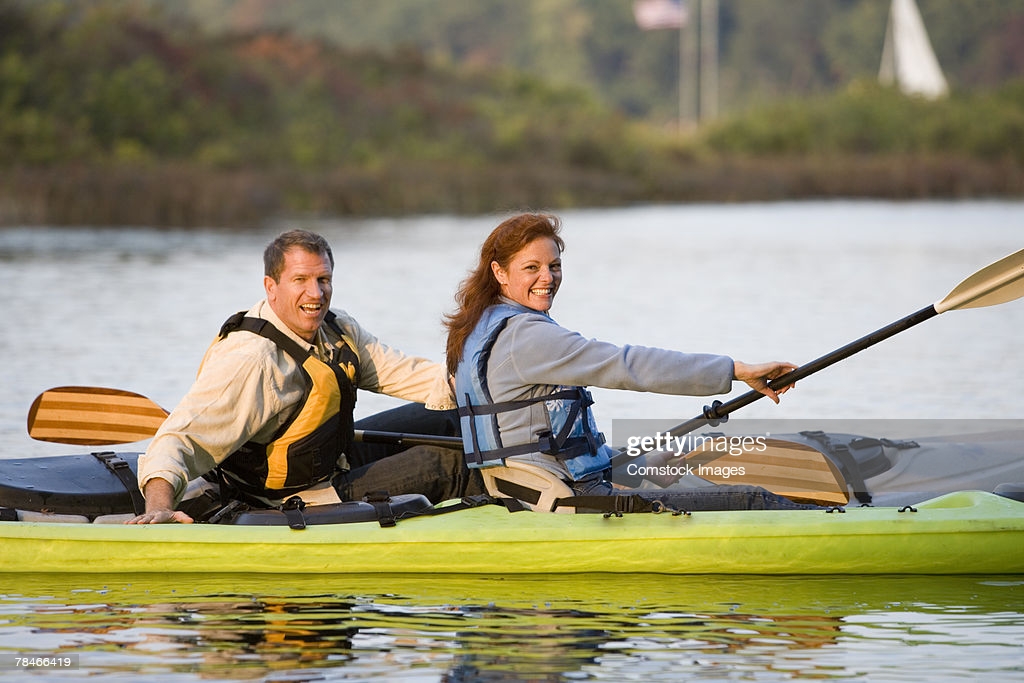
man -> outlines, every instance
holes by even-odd
[[[478,473],[468,471],[458,450],[419,446],[374,462],[374,456],[356,457],[351,439],[356,388],[369,390],[424,404],[432,412],[455,408],[448,373],[442,365],[407,355],[383,344],[343,311],[330,312],[334,258],[324,237],[298,229],[279,235],[264,251],[266,298],[245,313],[230,317],[204,357],[196,381],[159,430],[138,464],[139,483],[146,500],[146,511],[130,520],[129,524],[192,523],[193,517],[176,507],[189,490],[212,486],[203,476],[216,472],[222,498],[238,499],[257,505],[273,506],[296,494],[312,505],[360,498],[369,491],[386,490],[392,495],[421,492],[434,502],[484,491]]]

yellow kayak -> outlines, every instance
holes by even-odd
[[[512,575],[598,572],[682,574],[1024,574],[1024,503],[990,493],[965,491],[943,495],[911,507],[854,507],[841,509],[694,512],[690,514],[636,513],[622,515],[513,513],[498,505],[486,505],[438,515],[413,517],[386,528],[376,521],[311,525],[299,531],[285,526],[246,526],[209,524],[132,526],[117,524],[59,523],[14,521],[0,522],[0,572],[101,573],[313,574],[366,573]]]

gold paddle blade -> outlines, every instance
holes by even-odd
[[[704,441],[701,446],[683,456],[685,462],[692,467],[694,475],[716,484],[747,485],[759,486],[791,500],[825,505],[846,505],[849,501],[849,494],[845,478],[833,463],[820,452],[807,445],[768,438],[764,438],[762,451],[760,442],[748,448],[737,449],[739,453],[735,455],[719,448],[721,443],[718,439]]]
[[[941,301],[934,305],[936,312],[941,313],[949,310],[984,307],[996,305],[1024,297],[1024,248],[989,265],[968,277],[958,285]]]
[[[69,386],[49,389],[38,396],[33,403],[28,414],[28,432],[31,438],[42,441],[79,445],[110,445],[137,442],[153,436],[168,414],[164,409],[145,396],[128,391],[95,387],[79,387]]]

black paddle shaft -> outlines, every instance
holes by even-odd
[[[461,449],[463,444],[462,438],[457,436],[448,436],[413,434],[363,430],[358,430],[357,440],[367,443],[382,443],[403,446],[425,445]]]
[[[776,390],[790,385],[863,350],[933,317],[938,314],[934,305],[929,305],[921,310],[861,338],[769,382],[770,386]],[[675,427],[667,433],[672,436],[680,436],[709,425],[714,426],[725,420],[730,413],[766,396],[757,390],[752,390],[726,403],[716,401],[710,406],[705,406],[703,414]]]

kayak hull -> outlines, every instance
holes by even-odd
[[[141,573],[370,574],[374,573],[511,575],[605,572],[615,573],[811,575],[856,574],[1024,574],[1024,503],[985,492],[963,491],[928,500],[910,509],[859,506],[841,511],[799,510],[695,512],[689,515],[638,513],[621,515],[512,513],[493,505],[404,520],[387,529],[374,522],[309,526],[299,531],[282,526],[76,524],[31,522],[0,522],[0,572],[99,573]]]

